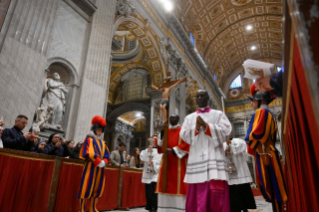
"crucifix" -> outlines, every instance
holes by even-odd
[[[204,152],[202,150],[202,155],[199,155],[203,158],[201,159],[204,160],[204,156],[205,156]]]
[[[160,107],[161,113],[163,117],[164,123],[163,128],[164,126],[164,132],[162,149],[164,153],[165,152],[167,148],[168,144],[168,133],[169,129],[168,126],[169,106],[169,97],[170,93],[174,87],[175,87],[179,84],[186,81],[186,77],[178,80],[171,81],[170,72],[167,73],[167,78],[165,79],[164,84],[163,84],[158,87],[152,85],[152,89],[158,90],[158,91],[162,92],[162,101]],[[163,166],[162,173],[162,192],[166,192],[167,172],[167,155],[163,155],[162,160],[162,168]]]
[[[152,89],[158,90],[158,91],[162,92],[162,101],[160,105],[160,109],[164,120],[164,126],[168,125],[168,118],[169,112],[168,114],[169,106],[169,97],[170,93],[174,87],[175,87],[179,84],[186,81],[186,78],[184,78],[177,80],[171,81],[170,72],[165,80],[165,83],[157,87],[154,85],[152,85]]]

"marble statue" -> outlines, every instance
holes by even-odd
[[[50,104],[51,105],[39,107],[36,111],[36,119],[34,124],[33,125],[33,130],[36,131],[40,131],[40,130],[45,128],[54,127],[52,123],[53,120],[52,119],[54,115],[54,105]]]
[[[56,128],[61,129],[62,118],[65,110],[66,100],[66,95],[68,91],[65,86],[61,81],[60,83],[60,76],[56,71],[53,75],[52,79],[48,79],[46,82],[45,87],[44,96],[42,100],[41,108],[46,107],[50,107],[48,106],[53,105],[54,109],[53,110],[53,114],[52,118],[51,125],[54,125]]]
[[[132,0],[117,0],[116,6],[116,10],[117,14],[121,15],[124,14],[125,18],[128,18],[132,12],[135,16],[136,14],[136,9],[132,2],[130,1]]]

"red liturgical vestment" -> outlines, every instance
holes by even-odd
[[[161,162],[156,192],[161,194],[176,195],[180,195],[185,196],[187,191],[187,184],[183,182],[186,171],[186,167],[189,149],[189,145],[181,139],[179,135],[182,126],[178,126],[175,128],[170,128],[168,136],[168,148],[173,149],[173,153],[170,153],[166,156],[168,157],[167,170],[167,186],[165,194],[162,191],[162,171],[163,167]],[[163,153],[161,146],[162,142],[159,138],[159,140],[155,142],[158,149],[159,154]]]

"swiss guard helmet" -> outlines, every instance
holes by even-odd
[[[247,95],[250,100],[255,100],[259,101],[258,107],[259,106],[260,108],[261,101],[266,101],[267,103],[267,105],[271,103],[276,97],[275,95],[270,93],[271,92],[265,91],[261,91],[263,92],[257,91],[256,92],[255,84],[253,84],[250,89],[250,94],[252,95]]]
[[[102,117],[100,116],[96,116],[94,117],[93,117],[92,121],[92,125],[91,130],[93,131],[98,129],[102,129],[102,132],[104,132],[104,129],[107,124],[106,120]]]

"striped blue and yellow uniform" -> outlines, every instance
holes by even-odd
[[[81,184],[80,190],[77,197],[82,199],[93,198],[98,198],[102,196],[104,189],[105,182],[104,175],[104,168],[96,167],[103,159],[107,165],[110,155],[109,150],[107,146],[103,140],[99,139],[94,136],[87,136],[82,147],[79,155],[80,159],[84,159],[86,162],[84,168]]]
[[[275,146],[277,130],[277,125],[273,116],[271,112],[267,109],[258,109],[251,119],[245,139],[248,143],[249,147],[255,151],[256,173],[257,183],[260,190],[265,200],[269,202],[275,201],[277,209],[277,211],[282,211],[282,203],[288,200],[287,194],[280,162],[279,153]],[[274,200],[272,200],[270,191],[272,187],[274,196]]]

